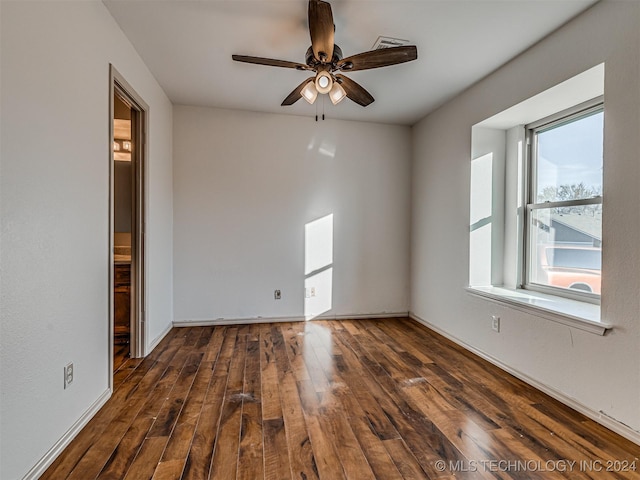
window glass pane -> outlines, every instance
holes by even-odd
[[[599,111],[570,122],[537,133],[536,184],[535,188],[536,196],[532,199],[533,203],[552,202],[586,198],[590,198],[602,194],[603,142],[603,112]]]
[[[530,260],[530,282],[547,286],[584,291],[600,294],[601,270],[602,204],[596,204],[559,208],[540,208],[531,211],[529,228],[530,246],[529,250]]]

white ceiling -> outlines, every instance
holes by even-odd
[[[346,56],[370,50],[379,35],[410,40],[418,49],[418,60],[407,64],[347,74],[375,96],[375,102],[364,109],[347,99],[335,107],[324,95],[313,106],[301,100],[291,107],[280,107],[282,101],[309,73],[296,70],[232,62],[231,54],[251,55],[305,63],[304,56],[310,42],[307,23],[307,0],[148,0],[102,0],[174,104],[194,105],[314,116],[324,108],[327,118],[333,118],[412,125],[431,111],[494,70],[593,4],[594,0],[331,0],[336,29],[335,40]]]

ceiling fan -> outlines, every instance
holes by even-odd
[[[374,99],[370,93],[356,82],[343,75],[342,72],[364,70],[394,65],[417,59],[417,47],[412,45],[385,48],[366,52],[343,58],[341,48],[334,43],[334,26],[331,6],[328,2],[320,0],[309,0],[308,9],[308,16],[311,44],[306,53],[306,64],[258,57],[239,55],[232,55],[233,60],[241,62],[311,71],[316,75],[306,79],[288,95],[282,103],[282,106],[291,105],[302,97],[313,105],[318,94],[328,94],[333,104],[337,104],[346,97],[364,107],[372,103]]]

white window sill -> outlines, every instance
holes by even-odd
[[[479,287],[473,286],[466,289],[470,294],[508,305],[513,308],[556,322],[603,336],[613,326],[600,321],[600,306],[546,294],[519,289],[511,289],[493,286]]]

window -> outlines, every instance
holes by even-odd
[[[527,126],[528,161],[526,170],[528,187],[525,191],[526,199],[524,238],[525,245],[524,274],[524,288],[596,302],[599,298],[601,281],[603,165],[603,138],[604,116],[602,103],[590,103],[561,113]]]
[[[601,319],[600,303],[600,282],[603,263],[606,272],[606,257],[602,257],[602,233],[604,113],[603,105],[605,65],[599,64],[473,125],[471,129],[469,212],[469,280],[467,292],[549,320],[601,335],[612,327]]]

